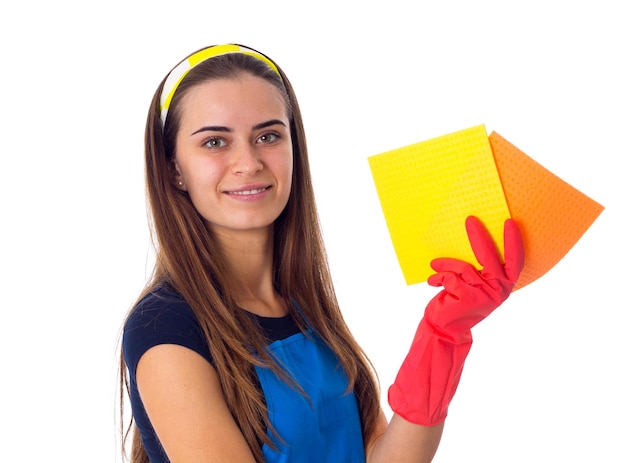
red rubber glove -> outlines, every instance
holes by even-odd
[[[434,259],[430,265],[437,273],[428,278],[429,285],[445,287],[428,303],[409,351],[388,394],[389,403],[393,411],[412,423],[424,425],[436,425],[446,418],[449,404],[458,386],[464,363],[472,343],[471,328],[487,316],[508,298],[524,265],[524,249],[521,234],[515,222],[509,218],[504,224],[504,264],[501,263],[497,248],[486,229],[476,217],[469,216],[465,224],[469,240],[478,262],[484,267],[480,271],[470,264],[457,259],[445,258]]]

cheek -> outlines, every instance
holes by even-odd
[[[216,182],[222,175],[223,177],[224,168],[220,163],[212,162],[208,159],[204,159],[201,163],[196,160],[194,162],[189,162],[184,166],[183,173],[186,182],[190,185],[194,185],[198,186],[211,184]]]
[[[285,168],[286,172],[290,179],[293,177],[293,173],[294,167],[293,157],[290,156],[286,162],[285,164]]]
[[[285,180],[285,184],[287,192],[290,192],[291,190],[293,179],[293,170],[294,168],[293,161],[291,158],[283,164],[283,176]]]
[[[216,190],[220,180],[223,176],[223,173],[219,166],[204,164],[192,166],[184,174],[184,182],[187,190],[194,204],[198,201],[202,201],[202,198],[207,198],[207,192]]]

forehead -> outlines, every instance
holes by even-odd
[[[181,100],[179,108],[182,124],[191,122],[195,119],[226,117],[231,118],[236,116],[240,119],[248,116],[253,118],[258,117],[287,118],[287,106],[284,96],[276,86],[262,78],[247,74],[231,78],[221,78],[209,80],[190,88]]]

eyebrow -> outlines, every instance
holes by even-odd
[[[199,133],[208,131],[221,132],[231,133],[234,131],[230,128],[225,126],[205,126],[195,131],[191,134],[192,136]],[[287,126],[284,122],[278,119],[273,119],[255,125],[251,128],[254,130],[258,130],[275,125]]]

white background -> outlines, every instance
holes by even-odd
[[[607,208],[565,258],[544,277],[520,291],[475,330],[475,343],[450,413],[436,462],[626,462],[623,328],[624,232],[625,84],[626,17],[618,1],[418,1],[350,2],[124,1],[38,1],[5,3],[0,7],[1,171],[0,190],[1,334],[1,461],[119,462],[115,423],[118,335],[122,320],[148,275],[151,252],[146,222],[142,161],[143,125],[152,93],[168,70],[188,53],[209,44],[237,41],[267,53],[283,67],[299,95],[308,136],[321,217],[338,294],[350,325],[378,369],[385,392],[405,354],[424,306],[437,290],[424,284],[406,287],[393,252],[366,159],[370,155],[480,124],[496,131],[553,172]]]

